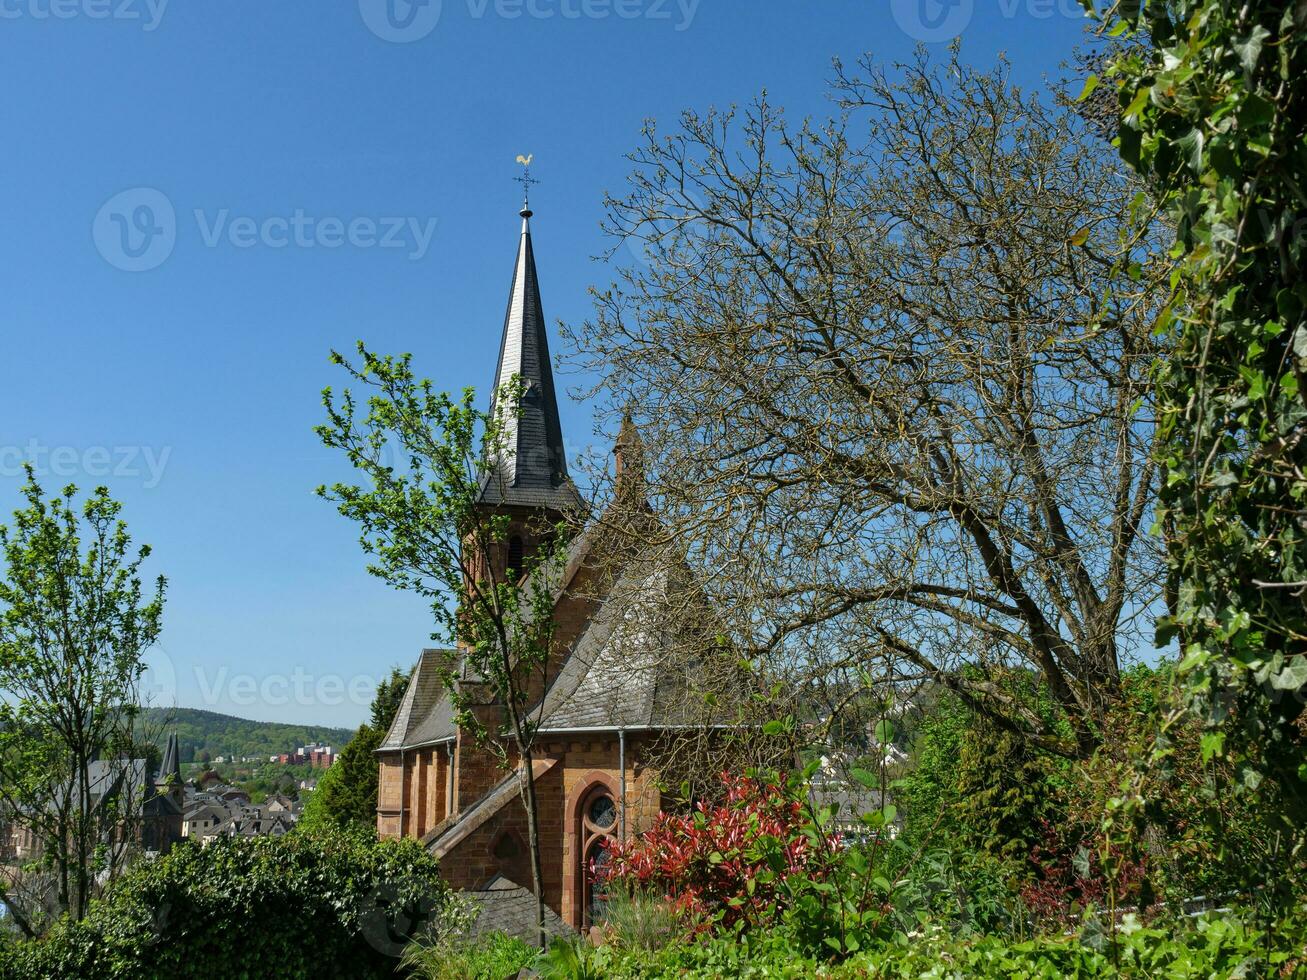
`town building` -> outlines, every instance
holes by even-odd
[[[90,809],[87,818],[103,825],[103,844],[117,851],[137,847],[148,853],[165,854],[183,837],[184,790],[180,774],[179,750],[176,734],[168,737],[159,770],[151,775],[147,760],[140,758],[119,758],[91,761],[87,767],[87,797]],[[45,844],[29,820],[18,814],[9,822],[9,840],[4,849],[15,861],[29,861],[41,857]],[[71,806],[80,807],[80,796],[70,781],[62,788]]]

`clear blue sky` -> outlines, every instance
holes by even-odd
[[[431,631],[423,604],[366,576],[353,531],[312,489],[342,472],[313,436],[322,386],[340,381],[325,356],[362,338],[381,351],[413,351],[418,369],[449,389],[490,384],[518,229],[517,153],[535,154],[534,231],[545,309],[552,323],[588,315],[587,285],[608,280],[599,225],[602,191],[620,188],[644,117],[670,126],[680,109],[746,101],[763,88],[794,116],[822,112],[831,56],[903,58],[919,39],[941,41],[961,31],[966,59],[985,64],[1006,50],[1020,80],[1036,86],[1071,52],[1083,28],[1073,0],[564,0],[335,0],[0,0],[0,218],[0,324],[5,366],[0,392],[0,513],[6,521],[18,498],[20,456],[34,455],[47,485],[108,483],[171,585],[162,651],[152,659],[155,699],[257,718],[354,725],[364,717],[373,681],[393,664],[409,665]],[[562,405],[566,438],[576,448],[597,442],[585,405]],[[329,219],[355,223],[352,242]],[[406,219],[401,232],[389,233],[388,218]]]

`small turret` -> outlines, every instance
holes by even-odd
[[[638,506],[644,504],[647,493],[643,441],[633,421],[629,408],[625,413],[613,449],[615,460],[615,493],[618,499]]]

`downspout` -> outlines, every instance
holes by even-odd
[[[621,808],[619,812],[619,826],[620,840],[625,843],[626,837],[626,749],[625,728],[619,728],[619,761]]]
[[[454,771],[454,755],[455,743],[451,740],[446,744],[447,762],[446,818],[454,815],[454,790],[455,786]]]

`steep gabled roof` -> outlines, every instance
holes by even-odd
[[[569,657],[547,691],[541,710],[541,732],[560,732],[587,729],[654,729],[675,727],[692,722],[685,672],[676,668],[669,656],[670,626],[666,612],[668,570],[646,562],[635,562],[624,568],[610,592],[621,600],[605,602],[574,646]]]
[[[540,702],[530,707],[539,714],[540,732],[635,729],[655,730],[703,724],[702,705],[689,697],[699,666],[686,662],[684,652],[677,650],[684,617],[671,610],[684,604],[684,577],[691,573],[665,549],[656,554],[625,554],[615,541],[624,539],[632,524],[611,512],[572,539],[561,564],[532,574],[549,574],[548,586],[556,604],[573,587],[583,567],[594,564],[607,571],[598,610],[584,626]],[[454,712],[438,672],[454,652],[424,650],[389,733],[377,752],[416,748],[453,739],[457,734]],[[464,680],[478,680],[466,662],[459,668]],[[705,621],[711,614],[706,598],[697,618]],[[657,520],[645,510],[635,517],[640,523]],[[521,587],[528,590],[533,586],[529,578]]]
[[[159,782],[175,781],[181,783],[180,772],[178,735],[173,731],[168,737],[159,770],[158,777]]]
[[[432,744],[454,738],[456,734],[452,706],[446,693],[441,673],[457,656],[455,651],[440,649],[425,649],[411,676],[403,698],[391,726],[377,751],[389,751]]]
[[[506,449],[483,484],[481,502],[550,509],[565,512],[580,507],[580,498],[568,475],[561,426],[550,361],[545,318],[542,309],[529,224],[531,212],[524,207],[517,256],[504,323],[491,403],[491,414],[504,419]],[[517,414],[500,404],[499,390],[516,376],[524,389]]]

